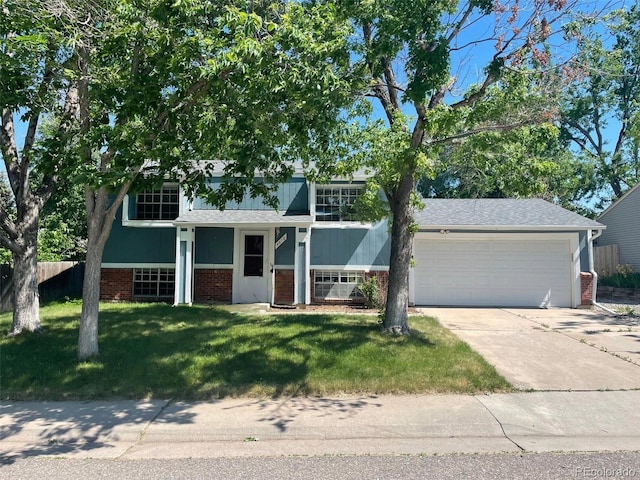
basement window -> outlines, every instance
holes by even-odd
[[[319,299],[328,300],[350,300],[364,298],[359,286],[364,282],[364,272],[334,271],[316,271],[314,274],[314,297]]]
[[[175,285],[175,270],[170,268],[139,268],[134,270],[133,296],[140,298],[151,298],[166,299],[174,297]]]

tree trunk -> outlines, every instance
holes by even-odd
[[[383,326],[384,331],[398,335],[407,335],[411,333],[408,324],[409,276],[411,261],[413,230],[413,210],[411,206],[411,197],[414,181],[412,174],[405,174],[397,190],[391,198],[389,198],[393,217],[392,222],[390,263],[387,302]]]
[[[106,190],[102,189],[94,197],[92,193],[87,193],[88,203],[87,213],[88,239],[83,288],[83,297],[78,342],[78,359],[84,360],[99,356],[98,333],[101,268],[103,251],[112,226],[113,218],[109,218],[106,209],[106,201],[107,197]]]
[[[37,257],[37,220],[25,231],[23,239],[23,247],[20,252],[13,252],[14,271],[13,276],[13,322],[9,336],[16,336],[24,331],[39,332],[41,328],[39,313],[39,303]]]
[[[98,326],[101,268],[102,256],[104,245],[100,246],[90,240],[87,247],[87,251],[83,284],[81,318],[79,329],[78,346],[78,359],[85,360],[99,355],[98,336]]]

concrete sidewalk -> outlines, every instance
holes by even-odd
[[[276,400],[238,399],[193,403],[159,401],[79,402],[17,402],[0,405],[0,454],[4,463],[18,458],[44,455],[83,458],[197,458],[253,456],[367,454],[423,454],[640,450],[640,391],[542,392],[471,396],[455,395],[357,396],[326,398],[292,398]]]

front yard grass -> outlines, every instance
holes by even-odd
[[[93,362],[77,362],[76,355],[80,302],[46,305],[40,310],[44,334],[28,334],[13,338],[6,337],[11,324],[11,313],[0,314],[0,400],[129,399],[154,398],[184,400],[204,400],[232,396],[316,396],[341,394],[442,393],[467,393],[508,391],[511,387],[492,367],[450,332],[428,317],[411,317],[412,337],[391,337],[381,333],[375,315],[314,314],[247,315],[231,313],[221,308],[206,306],[172,306],[161,304],[101,304],[99,341],[101,356]]]

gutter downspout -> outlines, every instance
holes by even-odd
[[[592,285],[592,295],[591,304],[596,306],[600,306],[596,301],[597,287],[598,279],[598,275],[594,267],[594,254],[593,241],[602,235],[602,230],[596,230],[596,234],[594,235],[594,230],[589,229],[587,235],[588,244],[589,260],[589,270],[592,275],[593,280]]]

